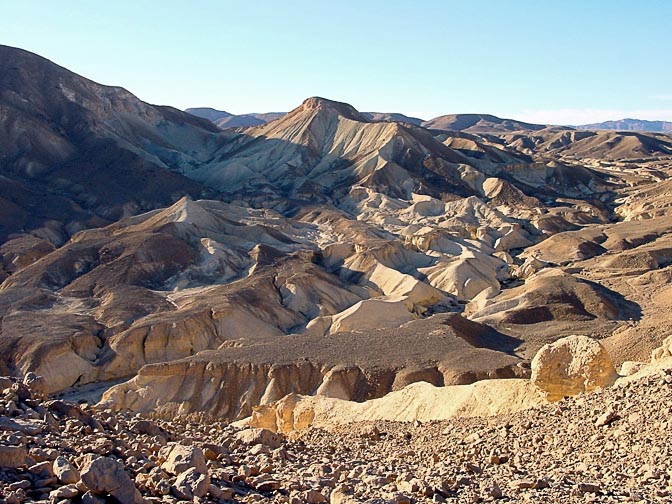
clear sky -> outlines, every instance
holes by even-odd
[[[0,0],[0,43],[30,50],[97,82],[123,86],[147,102],[178,107],[209,106],[234,113],[284,111],[294,108],[306,97],[317,95],[349,103],[363,111],[399,112],[424,119],[447,113],[478,112],[544,123],[575,124],[634,116],[639,118],[672,120],[672,0],[412,0],[274,0],[164,1],[133,0]]]

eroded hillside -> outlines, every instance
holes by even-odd
[[[528,377],[530,359],[543,344],[575,332],[602,339],[618,362],[646,357],[669,334],[669,284],[672,260],[669,182],[672,165],[672,138],[664,134],[575,130],[521,123],[483,115],[445,116],[429,129],[392,114],[363,114],[346,104],[314,96],[278,119],[244,129],[219,130],[210,123],[173,109],[145,104],[123,89],[97,85],[31,53],[3,47],[0,53],[0,103],[4,116],[0,142],[4,147],[0,259],[0,372],[20,376],[32,371],[46,377],[52,394],[86,383],[131,380],[115,390],[137,395],[123,400],[131,409],[211,413],[230,420],[248,416],[255,405],[271,403],[292,392],[360,401],[374,399],[421,380],[439,386],[468,384],[487,378]]]

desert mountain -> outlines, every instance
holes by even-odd
[[[210,108],[189,108],[184,111],[189,113],[209,120],[214,123],[219,127],[223,129],[231,127],[243,127],[258,126],[276,120],[287,114],[283,112],[256,113],[236,115]],[[423,121],[422,119],[411,117],[398,113],[362,112],[363,116],[374,122],[403,122],[420,126]]]
[[[484,115],[450,116],[421,127],[397,115],[361,113],[348,104],[312,96],[286,115],[256,126],[222,131],[207,120],[171,108],[148,105],[121,88],[101,86],[23,50],[0,49],[0,140],[3,145],[0,256],[0,371],[18,376],[33,371],[46,377],[50,393],[85,384],[129,380],[108,393],[119,405],[166,414],[204,412],[230,419],[249,416],[257,405],[273,405],[288,394],[317,395],[343,400],[373,400],[418,381],[463,386],[486,379],[527,377],[531,357],[545,344],[579,331],[602,339],[618,363],[645,355],[662,342],[672,324],[664,314],[672,307],[669,185],[672,144],[667,134],[578,130],[527,124]],[[528,393],[528,381],[516,389]]]
[[[186,168],[204,163],[221,142],[219,131],[209,122],[169,107],[160,107],[146,104],[122,88],[99,85],[30,52],[0,45],[0,145],[2,149],[0,196],[0,237],[3,241],[12,233],[41,229],[40,235],[59,244],[76,230],[113,221],[123,216],[169,204],[186,194],[196,197],[210,193],[200,184],[181,175]]]
[[[575,130],[563,128],[552,127],[529,133],[507,133],[499,135],[500,139],[505,141],[508,147],[530,154],[543,155],[550,152],[557,159],[581,159],[585,165],[619,162],[623,163],[644,159],[651,161],[658,159],[664,162],[672,153],[672,139],[669,135],[653,133]]]
[[[204,107],[202,108],[189,108],[184,111],[188,113],[208,120],[222,129],[257,126],[261,125],[279,118],[286,114],[283,112],[255,113],[236,115],[223,111],[218,110],[211,108]]]
[[[204,184],[225,192],[262,195],[267,199],[272,196],[312,199],[344,195],[354,184],[383,189],[386,193],[409,196],[412,191],[423,185],[437,195],[450,192],[468,194],[472,191],[460,180],[456,165],[467,160],[460,154],[448,148],[423,129],[397,123],[373,122],[349,105],[317,97],[306,100],[303,104],[280,119],[264,125],[246,130],[223,148],[210,165],[188,172],[190,177]]]
[[[280,119],[257,127],[247,129],[231,139],[208,164],[185,173],[189,177],[217,190],[264,205],[296,199],[329,202],[345,209],[354,204],[358,205],[365,194],[379,194],[408,201],[415,192],[446,201],[483,193],[482,181],[487,177],[500,177],[518,185],[523,193],[544,180],[542,191],[556,190],[566,194],[573,192],[569,183],[553,184],[571,171],[573,179],[600,179],[602,175],[590,174],[580,167],[569,170],[563,166],[544,163],[544,170],[536,172],[540,179],[524,181],[511,171],[514,165],[531,165],[535,161],[504,145],[495,145],[492,141],[476,139],[489,155],[478,154],[478,149],[446,143],[447,136],[435,135],[423,128],[406,123],[388,122],[373,122],[350,105],[314,96]]]
[[[587,130],[605,130],[628,131],[657,132],[663,133],[672,131],[672,122],[664,121],[652,121],[637,119],[625,118],[627,119],[615,120],[577,126],[578,129]]]
[[[422,125],[423,119],[408,116],[398,113],[367,112],[361,113],[366,117],[372,121],[377,122],[399,122],[412,124],[418,126]]]
[[[214,123],[219,120],[234,117],[234,114],[227,112],[208,107],[197,107],[195,108],[188,108],[184,111],[195,116],[203,118],[208,120]]]
[[[541,125],[527,123],[510,119],[503,119],[492,115],[484,114],[451,114],[441,116],[422,122],[422,126],[429,129],[457,131],[463,131],[471,133],[500,133],[512,131],[537,131],[546,127]]]

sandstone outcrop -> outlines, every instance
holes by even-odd
[[[540,349],[532,361],[532,372],[531,381],[545,396],[550,401],[556,401],[585,392],[612,385],[618,377],[610,356],[601,344],[597,341],[585,336],[573,335],[544,346]]]
[[[500,349],[516,347],[516,341],[455,314],[438,314],[431,317],[412,321],[400,327],[334,333],[327,337],[317,338],[310,334],[286,336],[267,342],[227,347],[169,363],[160,363],[144,366],[134,378],[109,389],[103,396],[103,402],[113,408],[145,412],[154,411],[164,416],[202,411],[228,419],[240,419],[250,415],[254,406],[273,402],[291,393],[306,395],[316,394],[356,401],[378,398],[395,389],[420,380],[431,380],[434,385],[465,384],[489,378],[512,378],[529,376],[529,371],[521,358],[502,353]]]
[[[249,419],[240,423],[256,427],[261,427],[284,433],[291,433],[310,428],[332,430],[339,429],[350,423],[362,421],[400,421],[404,422],[423,421],[435,421],[458,417],[501,415],[528,409],[546,402],[538,391],[527,379],[499,379],[481,381],[468,385],[457,385],[437,387],[425,382],[417,382],[379,398],[361,403],[322,396],[300,396],[291,394],[276,402],[256,407]]]

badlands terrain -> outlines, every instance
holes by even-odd
[[[672,316],[672,136],[663,133],[590,130],[531,124],[484,114],[445,115],[426,121],[389,112],[360,112],[348,104],[312,96],[288,113],[236,116],[211,109],[190,109],[194,114],[144,103],[122,88],[100,85],[26,51],[0,45],[0,374],[9,377],[3,383],[0,487],[7,502],[38,500],[96,502],[103,496],[123,502],[180,499],[317,502],[507,499],[540,502],[666,500],[670,476],[665,441],[670,379],[665,366]],[[188,451],[193,472],[169,462],[172,449]],[[102,481],[110,471],[119,478],[112,483]],[[61,478],[61,465],[74,473]]]

